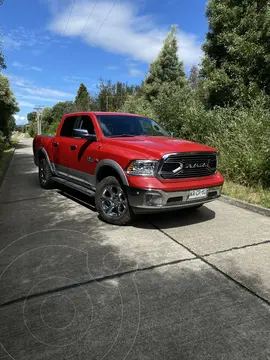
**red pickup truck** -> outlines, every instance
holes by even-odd
[[[80,112],[65,115],[61,121],[55,137],[43,136],[36,136],[33,141],[34,162],[39,168],[39,178],[42,188],[51,188],[55,182],[61,183],[79,191],[95,197],[96,208],[103,220],[112,224],[123,225],[131,223],[134,214],[161,211],[167,211],[187,207],[198,207],[220,196],[224,179],[218,171],[218,157],[215,149],[190,141],[174,138],[155,121],[144,116],[132,114],[101,112]]]

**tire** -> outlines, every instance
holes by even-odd
[[[96,208],[102,220],[108,223],[116,225],[129,225],[132,221],[134,217],[133,211],[129,205],[127,197],[123,187],[117,179],[113,175],[105,178],[100,182],[98,184],[96,189],[95,200]]]
[[[49,165],[46,159],[42,158],[39,162],[39,180],[41,187],[45,189],[49,189],[53,188],[53,185],[54,183],[52,179],[53,174],[52,173]]]

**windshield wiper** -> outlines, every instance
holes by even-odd
[[[126,134],[122,134],[120,135],[115,135],[107,136],[111,138],[118,137],[134,137],[137,135]]]

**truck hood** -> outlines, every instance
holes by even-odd
[[[119,138],[110,138],[109,140],[111,144],[123,149],[130,155],[131,151],[138,152],[145,155],[143,157],[154,159],[154,158],[159,159],[164,155],[169,153],[180,152],[216,152],[216,150],[212,148],[195,142],[169,137],[147,136],[135,136],[137,137]]]

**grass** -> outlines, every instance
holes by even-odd
[[[0,155],[0,178],[3,174],[3,172],[6,166],[9,162],[12,156],[14,148],[14,146],[8,149],[1,152]]]
[[[19,140],[17,136],[13,136],[11,142],[11,146],[8,148],[4,150],[0,151],[0,178],[2,177],[4,170],[11,159],[13,152],[14,149]]]
[[[270,189],[265,189],[259,186],[257,187],[249,187],[233,183],[232,181],[225,181],[223,188],[222,193],[231,197],[245,201],[252,204],[260,205],[267,208],[270,208]]]

